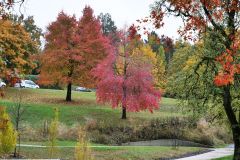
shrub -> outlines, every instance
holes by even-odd
[[[95,143],[106,144],[112,144],[112,140],[111,142],[109,135],[103,134],[98,131],[99,130],[95,130],[91,132],[90,133],[91,141]]]
[[[1,124],[0,141],[0,152],[6,154],[12,152],[16,145],[17,135],[17,134],[13,128],[13,126],[11,122],[11,120],[4,107],[0,107],[0,116]]]
[[[75,124],[71,126],[68,126],[62,123],[59,123],[58,134],[59,139],[62,140],[73,140],[75,141],[78,137],[78,129],[80,126],[79,124]]]
[[[226,132],[226,130],[221,129],[221,126],[210,127],[207,122],[199,121],[190,117],[169,117],[163,118],[153,119],[149,121],[144,122],[143,124],[137,125],[134,122],[134,126],[130,123],[114,125],[110,123],[102,121],[98,122],[94,121],[95,122],[89,122],[87,126],[88,131],[90,134],[93,142],[97,143],[106,144],[121,144],[126,142],[141,141],[149,140],[166,139],[177,139],[191,141],[207,145],[220,144],[224,142],[228,142],[229,136]]]
[[[86,129],[80,128],[79,127],[78,138],[78,142],[75,148],[75,160],[93,160],[93,158],[91,154],[91,147],[90,149],[89,144],[87,134],[85,130]]]
[[[59,116],[59,112],[58,108],[54,108],[54,117],[50,125],[49,132],[49,149],[50,157],[51,159],[56,151],[56,144],[58,133]]]

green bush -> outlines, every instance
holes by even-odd
[[[91,141],[95,143],[106,144],[112,144],[111,140],[110,140],[108,135],[98,133],[100,132],[96,130],[92,132],[88,132],[90,133]]]

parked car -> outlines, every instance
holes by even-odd
[[[83,87],[76,87],[75,91],[87,92],[91,92],[91,90],[87,88]]]
[[[40,88],[39,85],[35,84],[33,81],[29,80],[20,80],[20,82],[19,82],[14,85],[14,87],[19,88],[31,88],[35,89]]]
[[[2,88],[6,86],[6,83],[1,80],[0,81],[0,88]]]

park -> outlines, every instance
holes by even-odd
[[[167,160],[171,159],[188,160],[240,160],[240,22],[240,4],[238,0],[215,0],[211,1],[201,0],[155,0],[139,2],[132,1],[100,2],[92,0],[67,2],[63,0],[59,2],[49,2],[49,10],[39,12],[41,7],[45,7],[45,2],[24,1],[0,0],[0,141],[0,159],[36,159],[91,160]],[[137,9],[132,13],[133,5]]]

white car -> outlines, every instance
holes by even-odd
[[[84,92],[91,92],[91,90],[87,88],[83,87],[78,87],[74,90]]]
[[[39,85],[35,84],[33,81],[29,80],[21,80],[21,82],[20,83],[16,83],[14,86],[14,87],[19,88],[31,88],[35,89],[40,88]]]
[[[0,83],[0,88],[2,88],[6,86],[6,83],[2,81]]]

